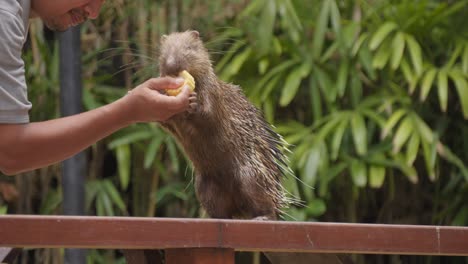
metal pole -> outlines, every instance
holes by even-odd
[[[60,105],[62,116],[74,115],[81,112],[82,83],[81,74],[80,30],[80,26],[76,26],[58,34],[60,45]],[[63,214],[68,215],[84,215],[84,182],[86,170],[86,161],[84,153],[82,152],[66,160],[62,164],[62,178],[63,200]],[[65,249],[65,264],[82,264],[86,263],[86,251],[83,249]]]

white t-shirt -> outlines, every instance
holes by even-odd
[[[31,105],[27,97],[27,87],[25,77],[25,69],[24,62],[21,56],[23,46],[26,40],[28,31],[30,7],[30,0],[1,0],[0,9],[0,123],[29,123],[29,112]]]

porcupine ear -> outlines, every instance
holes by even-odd
[[[166,40],[168,36],[168,35],[165,34],[161,36],[161,43],[164,43]]]
[[[191,32],[190,30],[190,34],[196,39],[199,39],[199,35],[200,35],[198,31],[194,30],[193,30]]]

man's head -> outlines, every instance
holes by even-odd
[[[63,31],[71,27],[82,23],[88,19],[95,19],[99,13],[102,5],[105,0],[32,0],[32,9],[36,15],[40,17],[49,28],[56,31]]]

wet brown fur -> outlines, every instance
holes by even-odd
[[[286,202],[281,182],[283,171],[281,166],[285,166],[285,158],[281,151],[282,139],[263,118],[261,112],[248,101],[240,87],[219,80],[213,70],[208,51],[196,31],[179,32],[163,37],[160,52],[160,68],[161,76],[176,76],[181,70],[186,70],[195,78],[198,107],[194,113],[185,113],[177,115],[162,124],[177,140],[194,165],[195,173],[195,189],[200,203],[212,218],[247,218],[264,217],[275,220]]]

